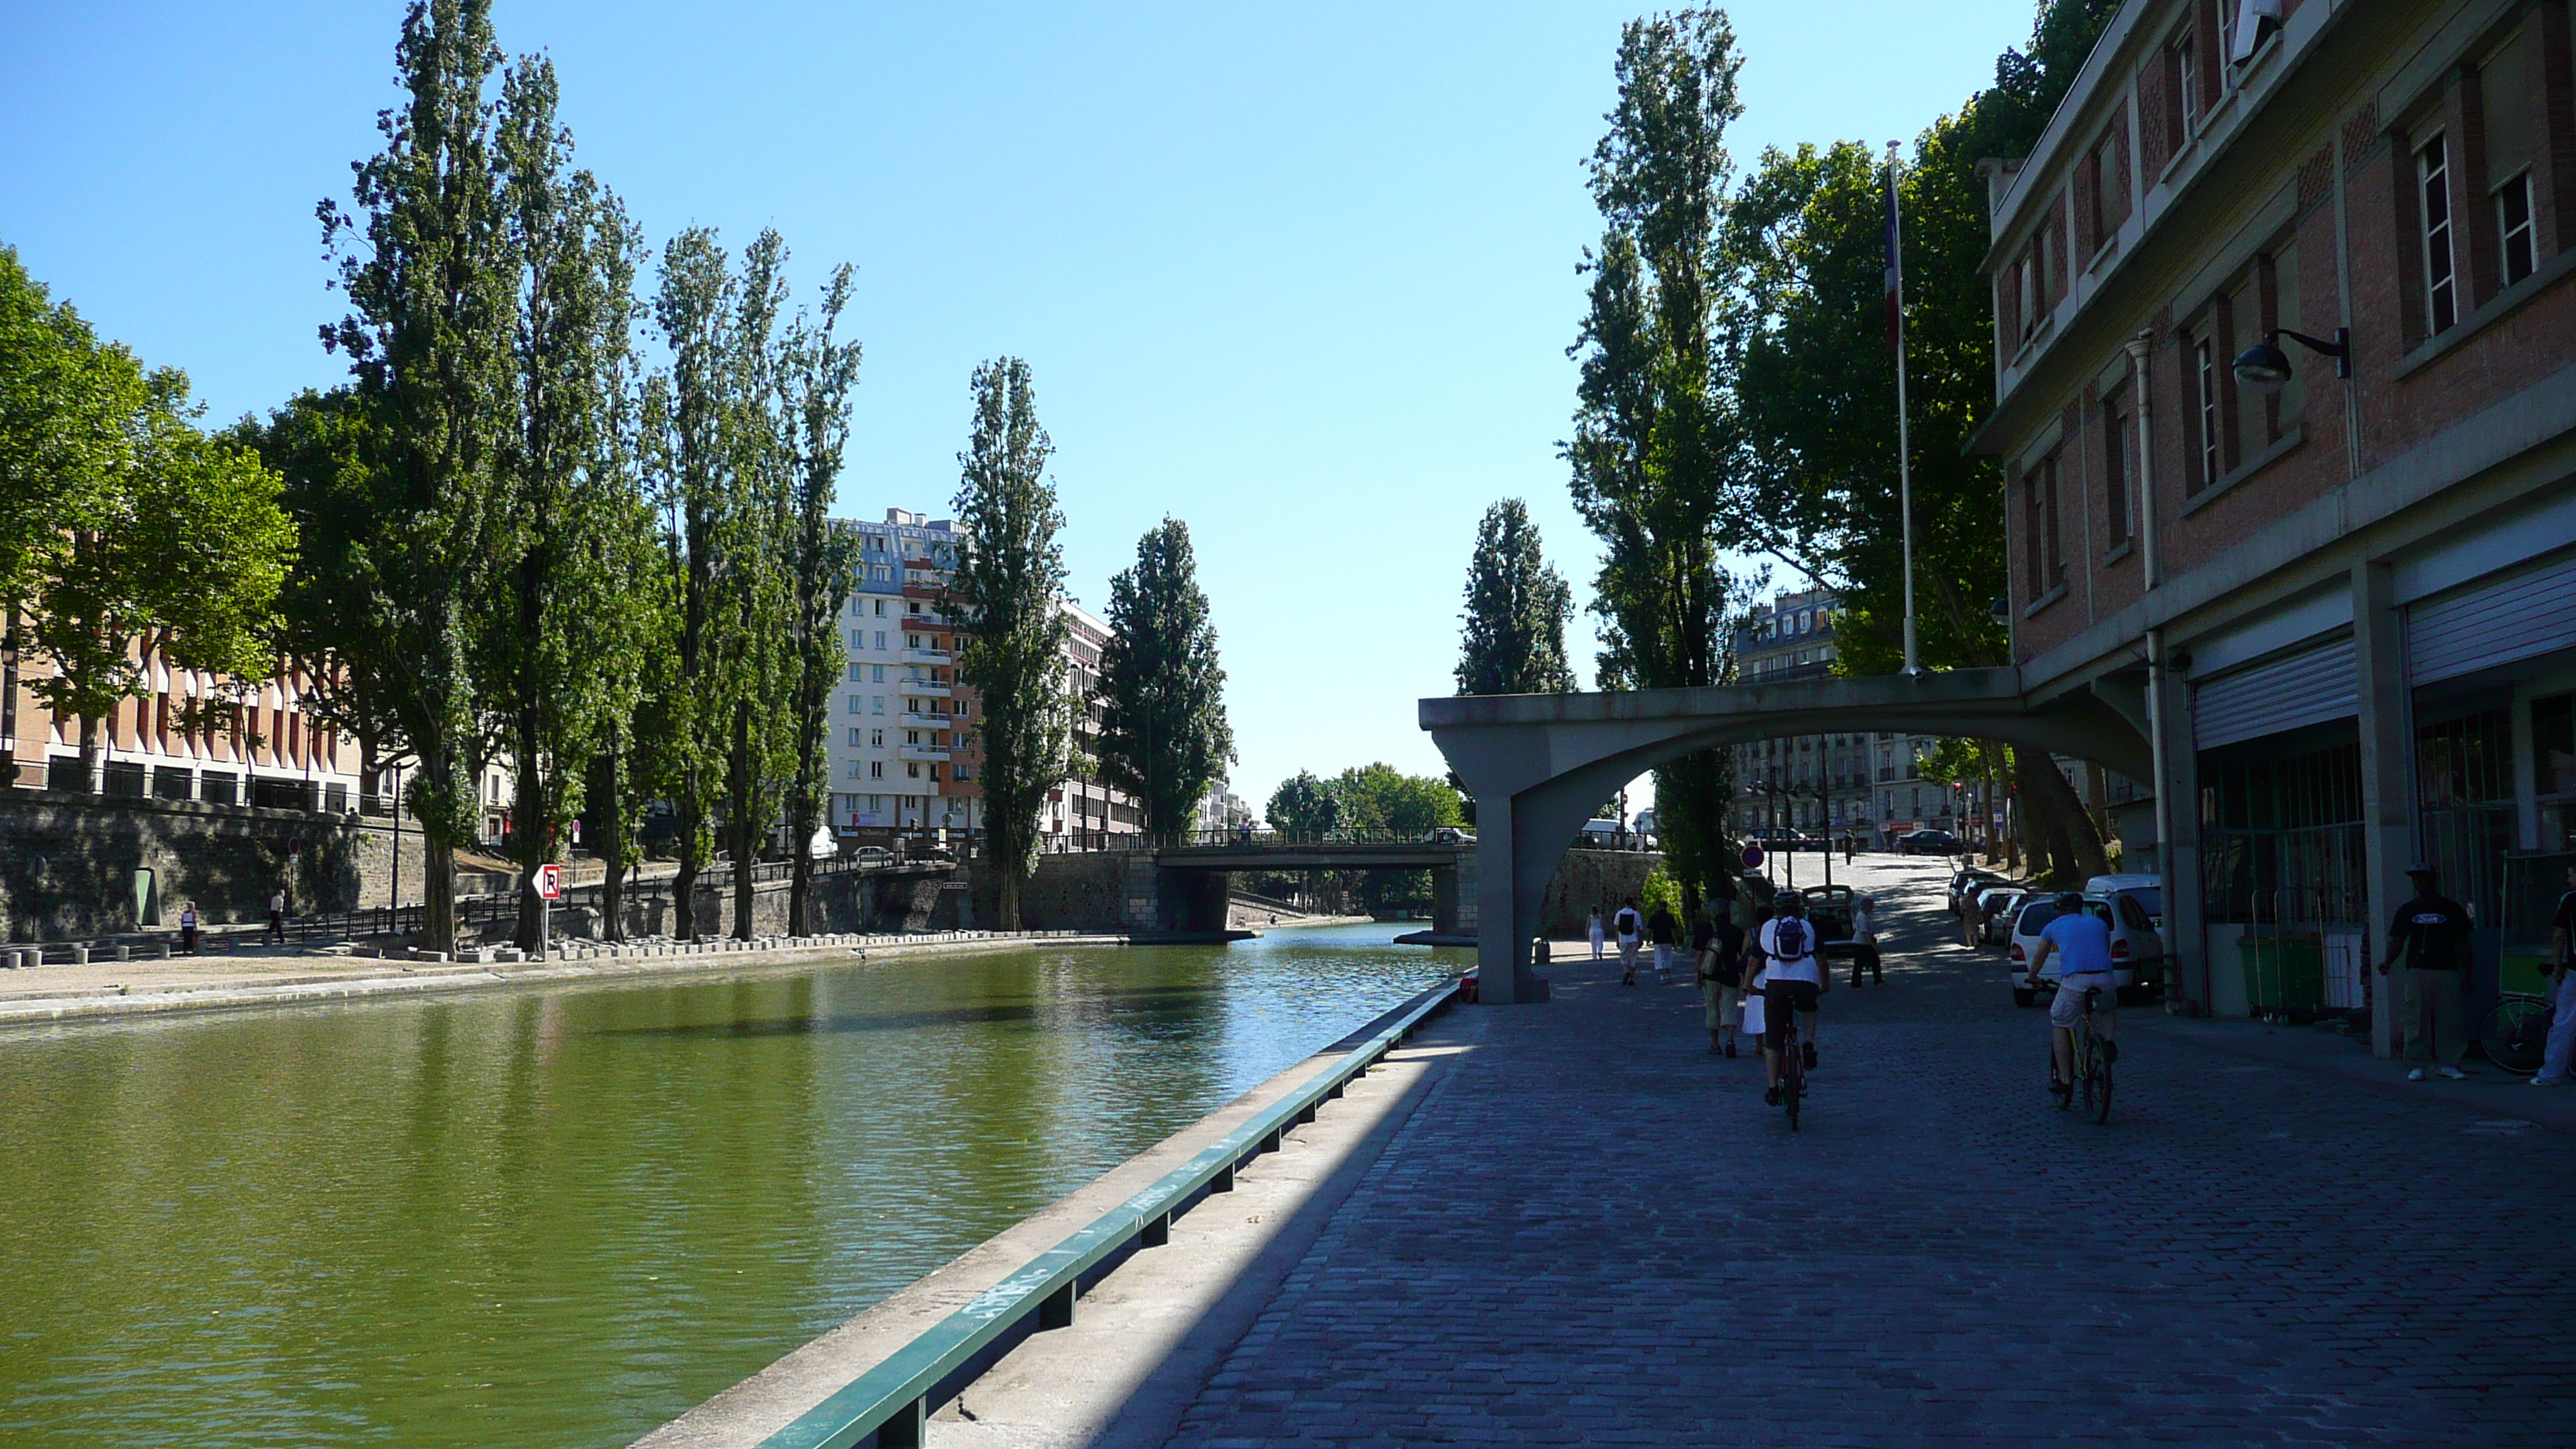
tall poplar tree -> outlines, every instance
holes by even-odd
[[[960,628],[967,639],[958,674],[981,695],[986,848],[997,880],[999,925],[1018,929],[1022,883],[1035,866],[1044,796],[1064,777],[1071,735],[1064,655],[1070,626],[1060,604],[1065,572],[1058,536],[1063,521],[1044,467],[1054,448],[1036,414],[1029,369],[1022,359],[1006,357],[978,366],[971,380],[974,411],[969,447],[959,455],[962,481],[954,506],[968,539],[952,583]]]
[[[500,60],[485,0],[419,0],[407,12],[396,54],[405,103],[380,115],[385,150],[355,167],[354,214],[327,200],[318,210],[351,308],[344,320],[322,328],[323,343],[350,356],[360,403],[374,416],[381,445],[364,545],[371,556],[372,599],[386,655],[364,661],[418,766],[407,789],[425,849],[424,934],[433,949],[454,949],[454,850],[474,837],[483,750],[472,622],[490,596],[495,473],[517,417],[510,365],[516,331],[516,269],[485,89]]]
[[[1587,258],[1590,309],[1575,347],[1580,363],[1574,438],[1566,445],[1575,507],[1605,545],[1594,606],[1606,623],[1599,672],[1603,688],[1677,688],[1722,683],[1730,673],[1728,620],[1738,610],[1737,585],[1719,565],[1720,529],[1735,498],[1733,426],[1725,408],[1723,361],[1712,335],[1712,316],[1726,286],[1715,247],[1732,165],[1723,144],[1725,129],[1739,114],[1735,38],[1722,11],[1692,10],[1630,22],[1623,30],[1616,68],[1618,99],[1590,166],[1590,186],[1606,227],[1599,251]],[[1686,756],[1656,770],[1657,803],[1668,851],[1693,905],[1701,887],[1729,890],[1724,830],[1732,788],[1725,750]]]
[[[1201,798],[1236,755],[1223,703],[1223,677],[1208,600],[1196,577],[1194,551],[1185,522],[1167,517],[1139,540],[1136,564],[1112,578],[1107,617],[1112,632],[1099,664],[1105,715],[1099,754],[1105,780],[1140,800],[1148,834],[1167,837],[1186,829]]]
[[[482,621],[490,713],[505,740],[514,786],[509,854],[522,868],[517,939],[524,948],[536,945],[545,902],[536,894],[536,868],[559,853],[558,833],[580,809],[588,761],[615,719],[631,713],[638,694],[631,622],[618,614],[626,583],[611,572],[641,497],[626,400],[633,383],[634,274],[639,244],[621,206],[587,171],[571,171],[571,137],[556,123],[557,86],[550,61],[523,60],[505,75],[497,143],[521,274],[514,366],[519,411],[494,494],[497,600]]]
[[[733,869],[734,936],[747,940],[756,935],[756,866],[767,834],[784,801],[794,739],[794,701],[800,673],[791,637],[795,598],[789,559],[795,530],[793,438],[785,400],[788,384],[779,328],[786,299],[786,246],[775,231],[765,230],[746,248],[729,342],[728,455],[737,479],[726,606],[732,613],[725,741],[725,834]]]
[[[1484,515],[1469,566],[1461,657],[1455,672],[1460,695],[1570,693],[1577,687],[1565,651],[1564,630],[1572,611],[1569,585],[1543,558],[1539,534],[1522,499],[1506,499],[1493,504]]]
[[[694,890],[711,848],[714,783],[710,769],[728,712],[722,692],[729,677],[722,592],[729,576],[734,481],[725,450],[727,394],[724,344],[732,287],[728,260],[709,230],[690,227],[665,246],[655,307],[656,324],[671,355],[668,371],[647,383],[646,424],[657,480],[657,501],[664,515],[663,552],[675,621],[660,758],[675,816],[674,934],[683,939],[699,939]]]
[[[800,318],[790,342],[790,419],[794,429],[793,489],[794,533],[789,542],[788,571],[793,587],[792,643],[795,659],[793,778],[786,811],[793,848],[788,915],[791,935],[811,934],[812,859],[806,844],[826,821],[829,793],[827,734],[831,699],[846,662],[838,619],[841,602],[854,588],[859,557],[856,535],[833,527],[829,516],[849,430],[851,404],[861,361],[860,343],[836,341],[834,334],[851,295],[852,271],[846,264],[834,271],[825,288],[819,322]]]

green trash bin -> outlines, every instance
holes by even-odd
[[[2323,1010],[2327,1004],[2323,939],[2316,934],[2288,934],[2276,936],[2244,936],[2238,942],[2248,1007],[2257,1013],[2278,1010]]]

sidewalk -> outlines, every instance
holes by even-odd
[[[2410,1083],[2404,1074],[2417,1064],[2375,1057],[2364,1042],[2339,1034],[2307,1027],[2273,1025],[2255,1021],[2190,1019],[2150,1010],[2123,1012],[2123,1031],[2134,1021],[2153,1035],[2236,1057],[2279,1064],[2449,1106],[2491,1121],[2526,1122],[2555,1132],[2576,1134],[2576,1084],[2547,1089],[2532,1088],[2524,1076],[2506,1073],[2489,1062],[2473,1059],[2463,1064],[2468,1079],[2456,1082],[2436,1078]]]

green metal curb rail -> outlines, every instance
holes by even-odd
[[[761,1442],[757,1449],[859,1449],[873,1434],[880,1449],[921,1449],[925,1436],[930,1395],[941,1382],[1034,1312],[1039,1330],[1071,1326],[1080,1276],[1133,1241],[1147,1248],[1167,1244],[1170,1223],[1195,1193],[1231,1191],[1236,1170],[1251,1157],[1278,1148],[1287,1128],[1312,1119],[1319,1102],[1341,1096],[1344,1088],[1458,996],[1459,982],[1454,978],[1399,1008],[1390,1023],[1306,1086],[1251,1119],[1177,1169],[1045,1252]]]

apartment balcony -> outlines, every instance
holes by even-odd
[[[897,747],[897,755],[899,759],[915,761],[934,761],[945,762],[952,757],[952,748],[947,746],[906,744]]]
[[[927,680],[908,679],[897,682],[896,687],[899,694],[909,697],[947,698],[952,696],[953,690],[949,684]]]
[[[906,647],[899,652],[900,661],[907,664],[936,665],[944,666],[955,662],[953,653],[947,650]]]

